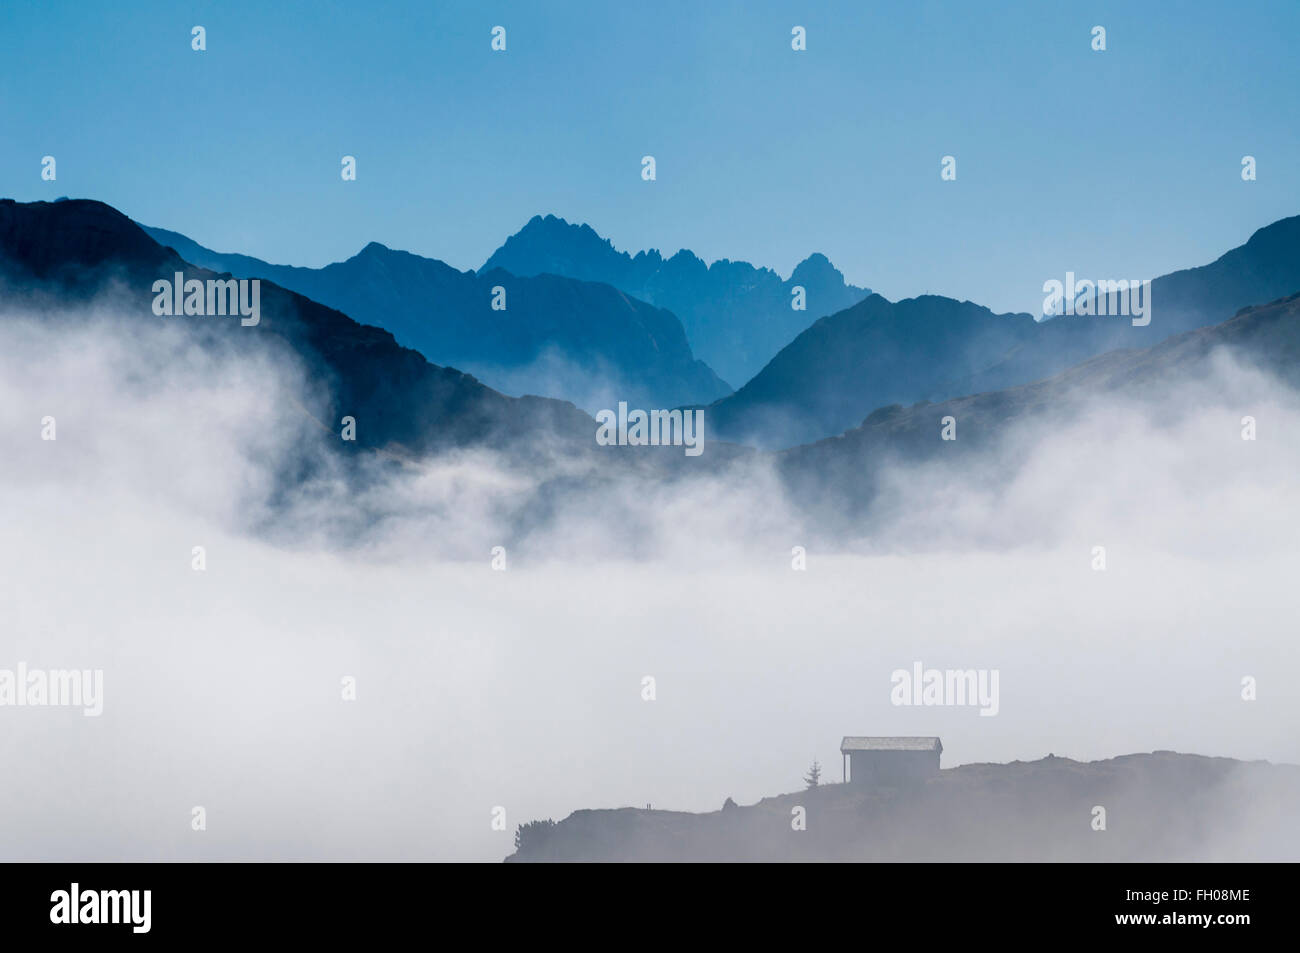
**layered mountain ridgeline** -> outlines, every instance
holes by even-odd
[[[191,480],[186,447],[211,446],[247,466],[238,494],[249,531],[295,540],[319,533],[342,545],[360,542],[394,524],[460,528],[423,540],[429,551],[461,559],[482,557],[491,547],[509,540],[512,560],[552,552],[553,529],[606,517],[625,529],[609,544],[636,553],[661,516],[642,504],[638,491],[672,493],[679,486],[755,458],[756,452],[714,441],[706,423],[687,432],[680,414],[658,446],[609,445],[598,440],[598,422],[569,403],[545,397],[507,397],[459,370],[432,364],[385,332],[263,279],[245,279],[238,296],[259,289],[256,321],[210,305],[219,282],[235,287],[240,281],[188,263],[119,212],[95,200],[22,203],[0,199],[0,324],[7,346],[84,351],[85,370],[108,376],[122,401],[178,399],[185,407],[159,419],[186,430],[172,443],[160,432],[163,468],[180,482]],[[175,301],[175,289],[196,282],[195,313],[157,312],[160,280],[169,286],[163,300]],[[152,389],[155,378],[172,382],[179,376],[193,380],[194,396]],[[62,382],[62,405],[75,404],[77,381]],[[228,406],[242,408],[233,421],[214,406],[214,393]]]
[[[260,285],[260,322],[244,327],[238,317],[159,318],[152,310],[154,281],[182,273],[184,280],[217,278],[218,274],[190,264],[149,237],[139,226],[110,206],[92,200],[22,203],[0,199],[0,288],[9,313],[28,311],[53,319],[67,315],[70,304],[100,301],[103,320],[135,321],[185,328],[216,348],[277,349],[288,366],[299,362],[309,383],[296,397],[303,412],[313,417],[339,448],[384,448],[409,455],[472,445],[543,455],[556,439],[577,448],[594,447],[595,422],[570,404],[547,399],[506,397],[458,370],[431,364],[415,351],[399,346],[389,332],[357,323],[346,315],[264,280]],[[336,439],[342,415],[356,418],[356,441],[350,445]]]
[[[488,259],[481,272],[500,267],[515,275],[555,274],[583,280],[607,283],[635,297],[671,311],[681,319],[695,353],[735,387],[752,378],[775,353],[809,325],[811,319],[843,310],[870,294],[870,290],[851,286],[825,256],[815,253],[799,264],[787,281],[773,271],[741,261],[720,260],[708,265],[687,249],[666,259],[656,250],[638,252],[635,256],[619,251],[587,225],[570,224],[561,218],[535,216]],[[792,291],[797,285],[805,289],[805,311],[792,309]]]
[[[483,447],[509,454],[530,469],[530,478],[557,473],[556,460],[591,459],[582,480],[616,481],[632,471],[657,481],[680,473],[715,474],[737,457],[753,458],[718,440],[718,406],[704,412],[706,451],[698,458],[685,458],[680,448],[597,447],[595,421],[568,403],[538,398],[508,398],[458,370],[433,365],[383,332],[267,281],[262,283],[261,322],[244,328],[237,319],[168,320],[152,314],[153,281],[181,271],[185,277],[215,278],[154,241],[131,221],[101,202],[0,203],[0,273],[6,304],[53,313],[97,295],[113,296],[120,314],[155,326],[182,327],[225,348],[284,349],[286,366],[302,365],[305,382],[292,404],[318,422],[328,444],[336,449],[385,448],[411,456],[446,448]],[[904,407],[901,402],[874,410],[843,435],[781,452],[773,457],[789,498],[812,522],[832,528],[837,539],[852,527],[869,529],[881,477],[894,463],[950,459],[960,468],[973,452],[995,446],[1013,424],[1050,415],[1058,423],[1097,397],[1143,401],[1173,385],[1208,377],[1216,350],[1228,350],[1294,384],[1300,363],[1300,305],[1294,297],[1244,311],[1221,325],[1183,333],[1148,349],[1113,351],[1036,383]],[[810,342],[840,330],[843,340],[832,339],[822,370],[833,377],[852,376],[855,341],[871,340],[873,351],[896,345],[887,362],[919,375],[932,363],[966,371],[1022,333],[1042,334],[1043,326],[937,297],[892,304],[874,295],[851,310],[820,322],[816,338],[803,336],[786,351],[815,360]],[[344,414],[357,418],[357,442],[341,447],[337,425]],[[807,414],[850,413],[829,394]],[[941,422],[948,415],[956,420],[958,440],[940,440]],[[962,351],[963,336],[993,342],[983,350]],[[1019,455],[1009,452],[997,461],[1002,469],[1013,472]],[[545,520],[544,494],[528,516]],[[933,333],[938,326],[968,330],[967,335]]]
[[[1114,297],[1107,317],[1095,314],[1062,316],[1042,322],[1026,346],[1014,351],[1003,361],[961,383],[966,393],[1011,386],[1051,374],[1109,350],[1149,346],[1175,334],[1216,324],[1250,306],[1266,304],[1300,292],[1300,216],[1289,217],[1257,230],[1245,244],[1231,250],[1209,264],[1172,273],[1152,280],[1150,325],[1136,327],[1129,317],[1114,317]]]
[[[768,448],[790,447],[842,433],[876,408],[1008,388],[1045,378],[1108,350],[1149,347],[1174,334],[1224,321],[1242,308],[1272,301],[1300,290],[1300,217],[1291,217],[1257,231],[1247,243],[1206,266],[1167,275],[1151,282],[1151,323],[1135,327],[1130,316],[1071,315],[1036,323],[1028,314],[998,315],[971,303],[931,295],[892,303],[876,296],[816,322],[779,353],[756,377],[709,409],[718,437]]]
[[[869,511],[881,475],[890,466],[947,460],[955,467],[969,466],[971,455],[997,448],[1012,426],[1050,419],[1057,428],[1100,400],[1124,400],[1134,407],[1167,398],[1173,389],[1213,378],[1216,356],[1228,355],[1293,387],[1300,387],[1300,293],[1266,305],[1247,308],[1224,323],[1179,334],[1149,348],[1110,351],[1044,380],[1012,388],[908,406],[894,405],[874,410],[859,426],[839,436],[784,451],[776,456],[790,495],[834,523]],[[943,420],[949,416],[955,421],[955,440],[942,440]],[[1017,462],[1013,455],[1003,454],[1000,461],[1011,471]],[[1189,405],[1182,410],[1191,414],[1201,408]]]
[[[965,765],[943,771],[918,786],[900,789],[834,784],[704,814],[638,809],[580,810],[556,824],[532,823],[521,832],[519,848],[507,862],[1062,861],[1159,861],[1300,860],[1300,767],[1157,751],[1086,763],[1050,756],[1039,761]],[[807,829],[793,829],[798,807],[802,807]],[[1105,830],[1097,827],[1103,807]]]
[[[571,401],[592,413],[624,400],[633,406],[660,408],[712,402],[732,389],[704,363],[694,357],[680,322],[669,312],[636,299],[608,285],[556,276],[518,277],[499,269],[463,273],[444,263],[371,243],[350,259],[317,269],[275,265],[247,256],[214,252],[173,231],[144,227],[155,240],[176,250],[186,261],[243,278],[262,277],[392,333],[399,344],[416,349],[433,362],[455,366],[508,393],[542,395]]]

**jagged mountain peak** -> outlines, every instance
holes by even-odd
[[[802,261],[788,282],[772,269],[722,257],[709,264],[691,250],[683,247],[667,258],[656,248],[631,253],[620,251],[588,225],[576,225],[554,215],[537,215],[490,256],[479,273],[498,267],[521,277],[548,273],[612,285],[625,293],[670,311],[681,320],[693,350],[725,379],[740,384],[754,375],[775,353],[817,318],[847,308],[870,292],[852,287],[824,255],[815,254]],[[804,309],[792,308],[791,296],[795,283],[805,286]]]

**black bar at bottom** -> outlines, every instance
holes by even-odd
[[[9,864],[0,869],[0,928],[7,939],[75,940],[79,942],[266,938],[398,940],[417,927],[439,932],[456,925],[497,938],[508,932],[540,938],[606,928],[625,932],[592,936],[685,936],[702,929],[732,938],[782,922],[810,936],[847,928],[919,929],[927,942],[944,938],[1118,936],[1127,933],[1183,939],[1197,933],[1221,940],[1286,931],[1295,869],[1289,865],[1219,864],[1081,865],[1011,864],[918,865],[662,865],[570,865],[545,871],[504,865],[364,864],[140,864]]]

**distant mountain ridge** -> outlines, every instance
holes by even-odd
[[[718,437],[718,422],[706,411],[708,449],[697,463],[680,454],[614,453],[595,447],[595,421],[568,403],[547,399],[506,397],[456,369],[436,366],[383,331],[263,280],[261,324],[243,329],[238,321],[158,318],[150,308],[152,281],[181,270],[187,277],[217,277],[152,240],[139,226],[105,204],[87,200],[23,203],[0,199],[0,300],[19,309],[61,317],[72,306],[102,295],[113,299],[106,316],[178,325],[222,348],[282,349],[288,362],[301,362],[312,386],[296,397],[339,449],[336,426],[342,413],[358,419],[358,442],[343,449],[383,449],[414,456],[449,448],[488,446],[528,461],[589,454],[594,464],[663,475],[720,466],[749,455]],[[1183,332],[1146,348],[1115,349],[1030,383],[944,399],[875,407],[844,433],[772,455],[787,495],[812,521],[841,529],[871,509],[883,473],[894,464],[963,456],[993,445],[1015,421],[1050,414],[1059,424],[1093,395],[1140,401],[1170,385],[1210,378],[1215,352],[1228,350],[1293,387],[1300,386],[1300,293],[1242,311],[1220,324]],[[894,304],[874,295],[852,309],[819,322],[788,349],[792,367],[798,368],[801,347],[816,345],[843,362],[824,366],[829,377],[851,378],[863,357],[916,374],[931,365],[950,375],[1015,346],[1017,337],[1042,333],[1028,316],[999,316],[970,303],[930,296]],[[984,354],[954,352],[973,327],[988,348]],[[940,420],[948,415],[960,422],[960,441],[940,441]],[[889,352],[880,345],[892,337],[915,352]],[[827,413],[847,415],[853,406],[823,405]],[[1087,328],[1078,321],[1059,324],[1065,334]],[[930,335],[916,344],[918,326]],[[745,389],[756,389],[768,379],[761,377]],[[423,270],[430,263],[410,255]],[[380,249],[385,262],[395,254]]]
[[[392,333],[399,343],[422,352],[431,361],[471,373],[498,389],[515,395],[532,394],[568,400],[591,412],[626,401],[637,407],[669,407],[710,402],[730,392],[729,386],[693,354],[677,317],[606,285],[550,275],[520,278],[498,269],[477,273],[460,271],[440,261],[370,243],[353,257],[318,269],[275,265],[245,255],[217,253],[176,232],[142,225],[156,241],[173,248],[187,261],[243,278],[262,277]],[[505,308],[493,308],[494,298]]]
[[[1109,350],[1150,347],[1173,335],[1223,322],[1244,307],[1264,304],[1300,291],[1300,215],[1261,228],[1245,243],[1207,265],[1155,278],[1151,284],[1152,315],[1148,326],[1133,326],[1130,316],[1073,315],[1037,322],[1028,314],[997,315],[977,305],[932,295],[892,303],[877,295],[813,324],[786,347],[752,380],[708,409],[718,437],[768,448],[788,448],[840,434],[878,408],[1008,389],[1049,377]]]
[[[958,461],[995,446],[1014,424],[1048,417],[1062,427],[1094,397],[1128,400],[1135,407],[1177,385],[1211,378],[1215,353],[1227,351],[1293,388],[1300,388],[1300,297],[1299,293],[1268,304],[1247,308],[1221,324],[1182,332],[1145,349],[1115,349],[1073,366],[1053,376],[1014,387],[951,398],[937,403],[923,401],[906,407],[898,405],[877,408],[856,427],[845,433],[780,452],[776,458],[790,497],[799,500],[826,525],[834,525],[870,510],[881,474],[895,465],[945,459]],[[940,440],[943,418],[952,416],[960,430],[960,440]]]
[[[177,356],[238,374],[241,363],[273,373],[278,392],[251,409],[250,425],[262,434],[285,438],[268,462],[268,483],[253,490],[259,503],[248,513],[256,531],[319,532],[355,539],[396,512],[384,492],[388,475],[417,474],[435,457],[509,476],[490,494],[494,518],[481,522],[484,530],[505,525],[513,559],[527,558],[533,538],[569,510],[566,501],[627,481],[669,482],[745,461],[755,452],[716,441],[705,429],[706,453],[687,457],[681,445],[609,446],[598,444],[596,421],[569,402],[533,396],[507,397],[458,369],[431,364],[420,352],[400,345],[392,334],[260,278],[260,321],[244,327],[239,316],[154,313],[156,281],[212,281],[230,276],[187,262],[117,210],[94,200],[20,203],[0,198],[0,325],[12,321],[20,338],[32,332],[79,342],[106,334],[123,341],[138,357],[141,376]],[[298,501],[314,508],[317,494],[352,493],[356,503],[308,528],[294,518],[273,530],[282,503],[291,517]],[[476,558],[501,541],[498,535],[474,537],[475,521],[466,534],[426,540],[429,547],[457,558]],[[211,419],[176,420],[203,440]],[[444,475],[438,485],[476,480],[476,474]],[[85,357],[100,366],[114,358],[91,350]],[[179,456],[162,464],[183,471],[190,461]],[[448,505],[439,490],[429,506]],[[185,441],[175,442],[175,453],[184,454]]]
[[[1012,386],[1050,375],[1106,351],[1119,348],[1148,347],[1172,335],[1225,322],[1244,308],[1267,304],[1300,291],[1300,216],[1291,216],[1256,230],[1243,245],[1233,248],[1209,264],[1173,272],[1154,279],[1151,284],[1153,314],[1150,325],[1136,328],[1128,317],[1060,316],[1043,321],[1027,345],[1009,354],[1006,360],[982,373],[975,374],[958,385],[967,393]]]
[[[945,394],[964,393],[965,382],[999,364],[1034,335],[1037,325],[1030,314],[996,314],[978,305],[933,295],[893,302],[874,294],[850,308],[816,322],[785,348],[753,379],[733,395],[710,406],[707,412],[716,432],[725,439],[771,449],[788,447],[840,433],[858,424],[871,409],[897,403],[911,403]]]
[[[182,272],[186,278],[217,278],[217,274],[187,262],[172,249],[156,243],[142,228],[111,206],[92,200],[22,203],[0,198],[0,296],[60,320],[71,306],[103,295],[123,321],[168,322],[216,347],[278,352],[301,365],[317,386],[297,396],[303,410],[320,423],[331,447],[349,449],[383,449],[412,455],[471,446],[501,447],[520,454],[545,453],[547,440],[565,439],[573,448],[594,447],[592,419],[568,403],[554,400],[506,397],[459,370],[433,365],[416,351],[399,346],[388,331],[358,323],[346,315],[263,279],[260,287],[261,321],[254,327],[242,327],[238,319],[160,318],[151,311],[153,281]],[[357,421],[355,444],[338,441],[336,426],[344,413]]]
[[[575,225],[553,215],[535,216],[491,255],[480,271],[501,268],[515,275],[553,274],[609,284],[633,296],[673,312],[681,320],[693,350],[735,388],[747,381],[780,349],[817,318],[846,308],[870,294],[870,290],[851,286],[824,255],[814,253],[797,266],[789,279],[783,280],[776,272],[741,261],[720,260],[708,265],[685,248],[666,259],[657,250],[641,251],[634,255],[619,251],[587,224]],[[797,286],[804,287],[806,311],[792,309],[792,290]]]
[[[351,259],[318,270],[275,266],[244,256],[218,255],[175,233],[153,228],[150,233],[198,263],[244,276],[259,274],[392,331],[399,341],[515,393],[533,392],[563,397],[593,411],[622,399],[654,406],[707,405],[711,431],[717,438],[769,449],[794,447],[847,431],[876,409],[1010,388],[1046,378],[1109,350],[1148,347],[1173,334],[1221,322],[1240,309],[1300,291],[1300,215],[1274,222],[1210,264],[1153,279],[1151,324],[1135,327],[1128,316],[1066,315],[1039,322],[1027,314],[996,314],[976,304],[930,295],[894,302],[853,287],[819,254],[801,263],[789,280],[742,262],[719,261],[708,267],[688,250],[665,259],[657,252],[622,253],[587,225],[574,225],[554,216],[535,216],[475,273],[372,243]],[[762,368],[733,393],[692,350],[688,333],[715,349],[723,368],[761,362]],[[793,311],[790,293],[796,284],[805,288],[809,312]],[[504,287],[511,303],[505,312],[491,310],[491,292]],[[801,328],[809,313],[847,301],[848,305]]]

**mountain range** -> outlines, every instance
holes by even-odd
[[[1246,243],[1209,264],[1156,278],[1151,283],[1152,314],[1148,326],[1133,326],[1130,316],[1061,316],[1038,322],[1027,314],[997,315],[975,304],[929,295],[892,303],[877,295],[814,323],[774,357],[752,380],[708,409],[715,434],[721,438],[768,448],[791,447],[839,434],[861,422],[872,411],[885,406],[938,400],[1018,386],[1047,377],[1111,349],[1149,347],[1174,334],[1224,321],[1242,308],[1267,303],[1300,290],[1300,215],[1258,229]]]
[[[573,224],[552,215],[534,217],[488,258],[482,270],[501,268],[518,276],[553,274],[609,284],[634,297],[670,310],[680,319],[695,352],[733,386],[739,386],[757,373],[779,349],[786,345],[816,317],[843,310],[870,294],[870,290],[849,285],[824,255],[814,253],[797,265],[789,279],[782,280],[776,272],[741,261],[720,260],[707,265],[691,251],[683,249],[666,259],[656,250],[640,251],[635,256],[617,250],[588,225]],[[803,288],[805,311],[792,308],[796,286]]]
[[[1180,333],[1148,348],[1114,350],[1095,357],[1048,378],[1014,387],[958,397],[935,403],[924,401],[905,407],[897,404],[876,409],[856,427],[842,434],[780,452],[777,457],[790,497],[801,500],[829,526],[869,511],[881,474],[892,465],[944,459],[959,460],[995,446],[1013,424],[1048,419],[1061,427],[1097,398],[1123,399],[1135,407],[1168,393],[1169,388],[1213,378],[1215,356],[1227,352],[1295,388],[1300,388],[1300,296],[1299,292],[1269,304],[1247,308],[1223,323]],[[956,421],[958,439],[941,440],[942,421],[948,416]]]
[[[1151,322],[1137,327],[1127,315],[1065,315],[1039,321],[1029,314],[997,314],[975,303],[931,295],[894,302],[851,285],[819,254],[805,260],[787,282],[770,270],[723,260],[707,266],[692,253],[620,252],[587,225],[574,225],[554,216],[536,216],[498,249],[478,272],[461,272],[443,263],[371,243],[353,258],[318,269],[272,265],[246,256],[215,253],[172,231],[145,229],[193,263],[245,277],[260,275],[381,328],[433,361],[462,369],[508,393],[532,393],[569,400],[592,412],[625,400],[635,407],[707,406],[711,430],[716,438],[771,450],[797,446],[846,432],[878,408],[1016,387],[1054,374],[1111,349],[1149,347],[1174,334],[1222,321],[1243,307],[1269,302],[1300,289],[1300,215],[1274,222],[1210,264],[1155,278],[1150,284]],[[798,312],[789,306],[794,285],[803,286],[810,311]],[[741,386],[734,393],[710,368],[719,367]],[[492,310],[493,288],[506,294],[507,310]],[[805,327],[809,314],[825,315]]]
[[[304,411],[333,436],[328,445],[343,446],[336,436],[342,414],[357,420],[355,447],[418,454],[459,447],[480,446],[542,452],[538,434],[556,435],[576,448],[593,446],[592,419],[567,402],[534,397],[514,398],[500,394],[459,370],[430,364],[419,352],[400,346],[388,331],[356,322],[345,314],[265,280],[261,284],[261,323],[243,328],[238,319],[160,319],[152,313],[153,281],[181,272],[187,280],[216,278],[218,274],[186,261],[171,248],[160,245],[129,218],[106,204],[90,200],[20,203],[0,199],[0,297],[51,320],[63,318],[70,305],[102,296],[124,320],[167,321],[202,337],[208,346],[272,350],[301,365],[313,384],[296,396]]]
[[[843,432],[772,455],[790,497],[833,526],[870,508],[881,472],[894,461],[955,457],[990,446],[1012,423],[1049,415],[1062,420],[1092,397],[1112,396],[1138,400],[1169,385],[1209,378],[1216,353],[1230,351],[1291,385],[1300,385],[1300,280],[1294,252],[1300,217],[1261,229],[1244,245],[1208,266],[1156,279],[1152,326],[1134,329],[1126,319],[1059,318],[1037,324],[1027,315],[996,315],[974,304],[930,296],[891,303],[877,295],[815,323],[736,396],[761,396],[768,384],[798,424],[797,400],[807,399],[806,416],[824,430],[852,421]],[[590,455],[601,467],[640,466],[651,457],[671,462],[671,472],[704,472],[737,457],[738,449],[718,440],[720,403],[706,411],[708,450],[701,458],[613,451],[594,445],[595,421],[568,402],[538,397],[510,398],[457,369],[435,365],[393,335],[263,279],[261,324],[243,329],[238,322],[179,322],[217,345],[279,350],[303,367],[313,384],[297,397],[302,409],[335,438],[342,413],[359,420],[357,447],[417,455],[448,448],[483,446],[542,461],[560,453]],[[0,199],[0,295],[47,316],[100,295],[113,296],[123,313],[156,322],[150,307],[152,282],[161,276],[216,277],[158,242],[123,214],[100,202],[85,200],[23,203]],[[954,393],[940,400],[873,402],[896,394],[879,383],[849,389],[864,363],[918,378],[917,386]],[[1116,347],[1041,377],[980,391],[971,382],[1015,380],[1117,340],[1145,344],[1162,321],[1147,347]],[[1216,315],[1226,299],[1259,297],[1293,285],[1285,298]],[[939,440],[940,421],[949,415],[959,423],[961,438],[953,442]],[[1162,326],[1193,328],[1166,336]],[[841,381],[841,396],[825,382]]]
[[[593,413],[623,400],[640,407],[669,407],[710,402],[730,392],[730,387],[693,355],[682,326],[673,314],[636,299],[608,285],[552,275],[519,278],[496,268],[464,273],[442,262],[370,243],[355,256],[319,269],[274,265],[245,255],[217,253],[176,232],[142,226],[148,234],[192,263],[241,278],[263,278],[391,333],[399,344],[416,349],[434,363],[458,367],[505,393],[541,395],[570,401]]]

